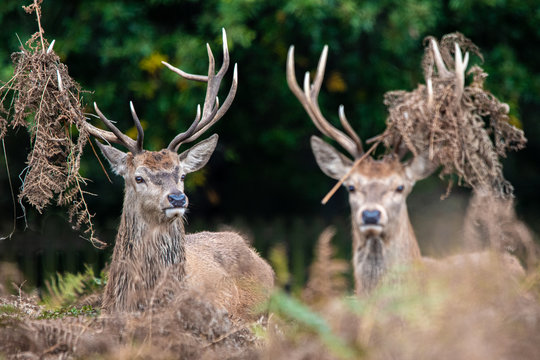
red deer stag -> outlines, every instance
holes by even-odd
[[[177,135],[166,148],[159,151],[148,151],[143,149],[143,130],[132,103],[130,103],[132,117],[138,132],[137,140],[128,137],[115,127],[94,104],[96,113],[111,131],[104,131],[87,123],[88,132],[96,138],[125,146],[130,151],[126,153],[111,146],[96,142],[116,173],[124,178],[125,184],[124,204],[103,300],[103,309],[111,311],[131,311],[146,308],[157,285],[167,276],[187,288],[196,290],[213,303],[228,310],[231,315],[249,319],[253,305],[263,300],[273,286],[274,276],[271,267],[238,234],[231,232],[185,234],[183,220],[188,204],[188,198],[184,192],[184,181],[186,174],[199,170],[206,164],[215,148],[218,138],[216,134],[177,155],[180,146],[194,141],[222,117],[231,105],[237,89],[237,69],[235,65],[232,85],[224,102],[220,107],[217,96],[221,81],[229,67],[229,58],[226,35],[223,29],[223,64],[216,74],[212,49],[207,45],[209,61],[208,76],[188,74],[166,63],[167,67],[184,78],[208,83],[202,111],[198,105],[196,119],[186,131]]]
[[[328,50],[326,45],[321,55],[313,83],[310,83],[309,71],[305,74],[303,91],[297,83],[294,67],[294,47],[291,46],[288,53],[286,72],[288,85],[300,102],[319,131],[341,145],[355,160],[365,158],[353,167],[353,161],[317,136],[311,137],[311,146],[318,165],[327,176],[339,180],[348,174],[343,184],[348,190],[352,216],[353,264],[356,294],[367,293],[374,288],[388,270],[400,264],[407,264],[422,259],[416,237],[408,216],[406,200],[416,181],[429,176],[437,167],[428,160],[427,154],[420,154],[405,162],[401,161],[403,156],[403,151],[396,149],[378,161],[364,152],[362,142],[351,126],[346,118],[343,106],[339,107],[339,118],[346,134],[329,123],[322,114],[318,104],[318,96],[323,80]],[[445,68],[435,43],[433,43],[438,71],[449,76],[455,76],[459,86],[463,89],[465,69],[467,65],[468,53],[463,60],[460,51],[456,51],[456,66],[455,75]],[[463,256],[449,257],[445,264],[455,264],[468,260],[474,263],[487,260],[488,253],[479,253]],[[438,263],[433,260],[424,258],[425,263]],[[428,93],[431,97],[432,90],[428,82]],[[516,259],[505,259],[515,265]]]

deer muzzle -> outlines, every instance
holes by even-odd
[[[376,205],[372,205],[372,206],[361,208],[357,216],[357,222],[360,226],[360,231],[365,234],[380,235],[383,231],[387,221],[386,213],[382,207]]]
[[[186,209],[188,204],[188,198],[184,193],[177,191],[168,194],[167,199],[169,207],[166,207],[164,210],[167,217],[170,218],[177,216],[181,216],[184,215]]]

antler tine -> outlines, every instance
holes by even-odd
[[[175,136],[175,137],[170,143],[168,147],[169,150],[174,151],[176,152],[184,140],[189,137],[194,133],[200,122],[201,116],[201,108],[199,103],[197,106],[197,113],[195,119],[191,125],[186,131]]]
[[[426,84],[428,96],[428,105],[431,106],[433,102],[433,86],[431,77],[426,79]]]
[[[189,143],[199,137],[204,131],[202,131],[203,128],[206,129],[209,127],[202,125],[203,120],[200,120],[200,104],[197,109],[198,113],[197,123],[194,122],[187,131],[181,134],[182,136],[178,139],[174,145],[172,141],[168,148],[172,151],[177,152],[180,146],[183,144]],[[213,118],[217,112],[219,107],[219,101],[216,96],[216,104],[212,111],[209,117]]]
[[[318,62],[315,78],[312,86],[311,93],[311,97],[316,100],[318,97],[323,80],[327,61],[328,55],[328,45],[325,45],[322,52]]]
[[[183,71],[181,69],[177,68],[170,64],[164,61],[160,62],[172,71],[176,73],[182,77],[186,79],[191,80],[202,82],[207,82],[208,80],[208,76],[191,74]]]
[[[172,151],[178,149],[181,144],[190,142],[195,140],[222,117],[231,105],[236,93],[238,80],[236,63],[234,68],[233,83],[224,103],[220,108],[217,96],[221,82],[230,64],[230,59],[228,49],[227,38],[225,29],[222,29],[223,49],[223,61],[222,65],[217,73],[215,71],[215,62],[213,54],[209,44],[206,44],[209,61],[208,76],[203,76],[188,74],[164,62],[167,67],[181,76],[190,79],[207,82],[207,88],[201,116],[198,119],[197,124],[192,124],[189,129],[185,132],[176,136],[168,147]]]
[[[340,121],[343,127],[354,142],[355,143],[358,150],[361,154],[364,152],[362,142],[360,138],[356,132],[355,132],[350,124],[347,119],[345,115],[344,109],[344,105],[340,105],[338,110]]]
[[[353,140],[332,125],[325,119],[320,110],[317,99],[322,84],[328,51],[328,46],[324,47],[318,64],[317,71],[313,84],[310,86],[310,81],[309,72],[307,72],[304,78],[304,87],[303,92],[297,82],[294,67],[294,46],[290,46],[287,59],[287,81],[290,88],[303,106],[315,125],[321,133],[335,140],[347,151],[354,157],[361,155],[362,151]]]
[[[310,87],[310,75],[307,71],[304,76],[304,84],[303,82],[304,89],[302,93],[302,97],[303,97],[301,101],[316,127],[321,133],[331,138],[333,137],[330,132],[320,122],[315,109],[312,108],[312,104],[309,97]]]
[[[219,89],[219,81],[218,84],[218,89],[215,89],[215,82],[216,77],[215,70],[215,60],[209,44],[207,42],[206,46],[209,60],[208,77],[205,99],[203,106],[203,110],[202,114],[203,120],[208,112],[212,110],[214,100],[217,94],[217,90]]]
[[[222,28],[222,33],[223,53],[223,62],[221,67],[219,71],[218,72],[217,77],[223,77],[229,66],[230,60],[228,49],[228,44],[226,32],[224,28]]]
[[[301,89],[297,81],[294,66],[294,45],[291,45],[288,51],[286,70],[286,78],[290,89],[300,102],[316,126],[321,132],[325,133],[323,129],[321,129],[317,122],[315,117],[306,100],[306,96]]]
[[[139,119],[135,111],[134,106],[132,101],[130,101],[130,108],[133,120],[135,124],[137,131],[137,139],[136,143],[137,147],[137,152],[142,152],[143,150],[144,131],[141,124]]]
[[[226,32],[224,28],[222,30],[223,52],[223,63],[216,75],[215,72],[215,61],[210,47],[207,43],[208,56],[210,61],[209,66],[208,85],[205,100],[205,105],[203,108],[203,119],[201,122],[200,127],[206,127],[207,124],[211,123],[215,123],[214,118],[216,113],[212,111],[212,99],[216,98],[219,90],[220,84],[229,66],[230,61],[229,57]],[[208,114],[208,112],[212,112],[212,114]]]
[[[238,77],[237,64],[235,63],[233,74],[233,79],[231,87],[227,96],[221,107],[219,107],[219,101],[216,96],[216,105],[215,109],[218,111],[211,116],[209,116],[210,121],[206,121],[204,125],[201,121],[201,123],[195,133],[190,137],[183,142],[188,143],[193,141],[199,137],[203,133],[220,119],[227,112],[233,101],[237,90],[238,84]]]
[[[445,77],[447,77],[451,76],[451,72],[447,69],[445,65],[439,50],[438,47],[437,43],[435,39],[431,39],[431,41],[432,49],[436,66],[438,70],[440,76]]]
[[[208,82],[208,76],[204,75],[199,75],[187,73],[180,69],[162,60],[161,63],[174,72],[186,79],[191,80],[202,82]],[[230,60],[228,50],[226,32],[224,28],[222,30],[224,57],[223,64],[218,74],[225,73],[228,67]]]
[[[463,59],[462,54],[459,44],[455,43],[455,70],[457,81],[455,92],[459,99],[460,98],[464,88],[465,80],[465,72],[468,64],[469,58],[469,54],[467,51]]]
[[[94,107],[96,112],[102,121],[112,132],[100,129],[86,122],[86,127],[89,133],[94,136],[102,139],[107,141],[111,143],[121,144],[134,154],[138,153],[138,147],[136,142],[132,139],[123,133],[117,128],[112,123],[109,119],[107,119],[99,109],[96,103],[94,101]]]

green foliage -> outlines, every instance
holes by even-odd
[[[317,169],[308,148],[308,136],[318,133],[284,82],[284,67],[287,47],[296,44],[298,73],[315,68],[317,58],[324,44],[330,44],[330,53],[326,85],[320,96],[321,108],[331,122],[337,122],[337,106],[345,103],[349,120],[364,140],[383,130],[386,114],[381,95],[390,90],[414,88],[423,78],[421,71],[422,39],[428,35],[438,36],[458,29],[480,46],[486,60],[484,67],[491,76],[487,84],[495,95],[510,103],[516,124],[521,125],[531,115],[522,111],[524,104],[539,106],[540,76],[534,66],[540,61],[538,53],[526,45],[540,41],[538,10],[534,12],[534,1],[451,1],[447,4],[425,0],[396,1],[306,0],[265,2],[260,0],[158,1],[93,1],[77,0],[60,7],[50,0],[43,3],[43,24],[47,38],[56,40],[55,49],[69,66],[71,75],[94,93],[86,95],[87,102],[97,101],[105,114],[119,121],[120,129],[134,131],[129,119],[128,100],[134,100],[139,116],[145,125],[147,149],[157,149],[167,144],[173,134],[185,129],[193,119],[197,103],[203,102],[204,85],[183,80],[160,65],[162,58],[190,72],[205,73],[207,69],[205,43],[209,42],[219,62],[220,28],[227,28],[232,61],[239,63],[239,91],[230,112],[213,130],[221,134],[220,147],[204,181],[191,182],[189,191],[211,184],[220,201],[212,204],[224,212],[276,212],[278,207],[272,200],[277,194],[294,199],[283,212],[314,211],[330,183]],[[23,14],[15,1],[8,1],[0,7],[3,31],[0,36],[6,46],[0,50],[0,74],[9,74],[9,53],[18,48],[15,32],[23,39],[35,29],[34,19]],[[117,189],[107,186],[96,162],[91,155],[81,167],[89,170],[83,175],[98,182],[93,192],[102,195],[96,209],[99,214],[106,213]],[[253,203],[254,190],[248,190],[254,182],[260,188],[273,190],[258,195],[266,210]],[[477,14],[485,14],[479,28]],[[223,168],[235,168],[222,177]],[[225,79],[223,89],[230,84],[230,76]],[[210,196],[201,191],[192,196]],[[206,198],[198,203],[209,204]]]
[[[296,322],[300,327],[296,330],[300,332],[311,331],[316,335],[334,355],[342,359],[349,359],[358,358],[361,351],[351,346],[342,338],[334,334],[326,320],[300,301],[280,291],[276,291],[272,296],[269,303],[269,311],[279,315],[283,318]]]
[[[5,315],[10,315],[17,314],[21,312],[18,308],[12,305],[8,304],[3,304],[5,305],[0,305],[0,314]]]
[[[16,321],[22,320],[26,316],[23,310],[12,304],[2,304],[0,307],[0,328],[8,325]]]
[[[57,273],[55,277],[46,282],[47,292],[43,297],[43,304],[50,309],[62,308],[58,310],[62,314],[69,312],[74,308],[67,308],[75,303],[84,296],[95,294],[103,290],[106,283],[104,271],[98,276],[94,275],[94,270],[86,264],[84,273],[67,273],[63,274]],[[78,311],[76,308],[74,311]]]
[[[67,317],[75,317],[82,316],[91,317],[95,317],[99,315],[99,310],[94,308],[89,305],[84,305],[81,307],[62,307],[58,309],[50,310],[43,310],[37,318],[38,320],[45,319],[61,319]]]
[[[291,273],[290,275],[286,250],[284,244],[278,244],[271,248],[270,250],[268,258],[271,265],[275,272],[276,285],[279,287],[283,287],[289,284]]]

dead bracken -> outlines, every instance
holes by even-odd
[[[385,94],[384,102],[388,109],[387,128],[379,138],[389,148],[399,146],[405,151],[409,149],[414,155],[428,151],[431,160],[442,166],[441,176],[456,174],[459,180],[474,189],[489,189],[500,198],[512,197],[513,189],[510,183],[503,177],[500,157],[505,157],[508,150],[519,150],[525,146],[526,140],[523,131],[510,124],[508,115],[509,107],[484,88],[484,81],[487,75],[478,65],[474,66],[466,73],[473,76],[470,85],[465,84],[465,76],[461,77],[457,67],[467,68],[468,54],[461,58],[461,48],[475,54],[482,59],[479,49],[468,39],[459,33],[444,35],[438,47],[435,39],[431,37],[426,38],[427,44],[422,64],[427,85],[421,84],[413,91],[391,91]],[[440,46],[440,53],[435,50]]]
[[[13,128],[24,127],[29,132],[31,147],[27,160],[27,167],[21,175],[23,182],[18,200],[24,200],[41,212],[45,207],[54,202],[58,205],[68,207],[69,219],[75,229],[86,227],[84,233],[95,246],[101,247],[106,245],[95,237],[92,218],[84,198],[85,193],[82,188],[86,180],[79,174],[80,160],[88,136],[83,124],[85,119],[81,102],[81,90],[79,84],[69,76],[67,67],[53,51],[54,40],[50,45],[43,35],[43,30],[39,24],[39,30],[28,40],[25,46],[21,45],[20,51],[12,54],[12,59],[14,66],[14,75],[0,89],[0,140],[6,135],[8,125]],[[36,11],[39,23],[41,1],[37,1],[32,5],[24,8],[28,13]]]

